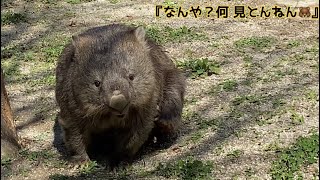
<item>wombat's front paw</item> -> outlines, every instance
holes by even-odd
[[[76,155],[74,156],[72,156],[69,161],[70,164],[69,165],[70,168],[77,169],[81,168],[85,166],[89,163],[90,163],[90,158],[86,155],[87,156]]]

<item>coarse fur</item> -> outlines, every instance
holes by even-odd
[[[180,70],[176,68],[171,59],[164,53],[163,49],[145,36],[145,30],[141,27],[136,28],[118,24],[113,24],[90,29],[83,33],[73,37],[71,42],[64,49],[59,59],[56,70],[56,98],[60,111],[59,123],[62,128],[64,140],[66,147],[72,155],[72,160],[76,162],[82,162],[90,159],[87,153],[87,149],[90,144],[92,134],[114,130],[117,132],[115,149],[113,157],[133,157],[148,138],[151,131],[155,128],[161,133],[172,134],[177,130],[181,122],[181,117],[185,87],[185,78]]]

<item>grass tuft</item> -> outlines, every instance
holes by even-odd
[[[213,61],[209,61],[209,59],[207,58],[203,58],[201,59],[195,59],[184,61],[179,61],[177,65],[180,68],[184,70],[189,73],[190,76],[191,74],[191,78],[194,78],[206,76],[210,76],[213,74],[219,74],[220,72],[220,66],[217,62]]]
[[[306,137],[299,137],[297,140],[295,144],[293,144],[290,148],[283,150],[282,151],[279,156],[277,160],[272,163],[271,173],[272,179],[294,179],[296,173],[300,171],[300,167],[303,165],[311,164],[316,163],[318,157],[319,149],[319,135],[317,134],[313,134],[313,135]]]
[[[177,162],[165,164],[161,163],[159,165],[157,168],[157,174],[164,177],[169,178],[177,177],[185,180],[202,179],[210,179],[211,177],[210,175],[212,171],[213,167],[213,163],[209,161],[204,162],[200,160],[193,159],[192,157],[187,157],[189,158],[177,160]]]

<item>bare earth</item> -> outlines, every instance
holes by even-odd
[[[209,160],[214,163],[212,174],[213,179],[271,179],[270,170],[272,162],[276,157],[276,152],[269,147],[284,148],[295,142],[299,136],[306,136],[319,131],[319,92],[319,67],[318,63],[319,55],[319,19],[297,17],[293,18],[255,18],[239,19],[231,18],[218,20],[213,10],[211,17],[203,16],[196,18],[190,14],[185,18],[179,17],[169,18],[165,17],[164,10],[160,11],[161,18],[155,16],[155,5],[166,4],[162,1],[123,0],[115,1],[100,0],[71,5],[65,1],[26,0],[2,1],[1,13],[12,11],[27,14],[27,22],[1,26],[1,50],[14,49],[6,58],[2,54],[1,63],[6,75],[6,86],[14,113],[18,133],[26,145],[20,158],[16,159],[7,167],[2,167],[1,179],[43,179],[71,177],[75,179],[115,179],[121,177],[125,179],[166,179],[154,172],[160,162],[168,163],[190,156],[203,161]],[[205,35],[207,39],[163,43],[169,55],[175,61],[200,58],[207,58],[221,64],[221,73],[195,79],[188,78],[187,92],[183,118],[184,126],[177,141],[170,147],[144,154],[124,171],[119,170],[114,172],[100,170],[82,176],[79,170],[68,167],[53,143],[55,138],[54,127],[56,116],[58,112],[54,96],[54,74],[56,58],[60,52],[63,43],[69,41],[71,36],[92,27],[112,23],[140,24],[148,28],[153,27],[163,28],[167,26],[177,28],[184,26],[193,28],[197,32]],[[252,7],[285,6],[279,1],[211,1],[174,1],[185,9],[198,6],[203,9],[207,6],[227,5],[232,8],[236,5],[246,4]],[[275,40],[267,48],[260,50],[244,47],[236,47],[236,41],[252,37],[265,37]],[[301,168],[304,179],[318,179],[319,168],[317,163]],[[231,80],[237,84],[232,90],[224,90],[221,84],[227,80]],[[293,114],[297,114],[305,119],[300,123],[293,122]],[[251,102],[240,97],[250,97],[257,100]],[[229,156],[236,152],[241,152],[236,156]],[[289,43],[298,45],[289,48]],[[15,69],[11,76],[9,70]],[[250,57],[250,63],[244,57]],[[313,7],[320,5],[312,3]],[[314,7],[310,11],[314,14]]]

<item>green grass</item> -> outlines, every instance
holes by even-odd
[[[201,119],[201,117],[198,113],[193,111],[188,111],[186,110],[182,112],[182,118],[186,121],[197,121]]]
[[[191,135],[190,139],[192,142],[193,143],[199,142],[203,137],[203,132],[199,131],[197,131],[192,134]]]
[[[176,1],[168,0],[164,0],[163,4],[163,8],[170,6],[168,7],[173,8],[177,10],[179,7],[179,6]]]
[[[262,51],[268,48],[270,48],[275,41],[275,39],[270,37],[258,37],[252,36],[254,37],[243,38],[234,42],[234,45],[240,50],[244,49],[249,48],[260,51]]]
[[[98,168],[98,165],[96,161],[90,161],[86,164],[84,165],[86,166],[81,167],[80,172],[80,173],[84,174],[88,174],[93,172],[94,171]]]
[[[95,0],[66,0],[67,3],[74,4],[78,4],[82,3],[91,2]]]
[[[208,46],[211,48],[218,48],[219,47],[219,43],[213,42]]]
[[[19,152],[20,155],[25,158],[29,160],[30,161],[47,160],[52,159],[54,157],[54,153],[51,151],[47,150],[39,151],[35,151],[23,150]]]
[[[241,104],[247,102],[247,103],[260,104],[264,98],[265,97],[260,97],[253,95],[246,95],[242,96],[239,96],[235,98],[232,102],[232,104],[236,106]]]
[[[204,179],[202,180],[208,179],[212,179],[211,173],[213,169],[213,163],[210,161],[205,161],[197,160],[191,157],[186,157],[188,158],[178,160],[174,162],[166,164],[160,163],[156,170],[157,175],[159,175],[168,178],[178,178],[185,180]]]
[[[146,33],[148,37],[152,39],[156,42],[160,44],[163,44],[171,42],[174,43],[179,43],[187,41],[198,40],[204,40],[208,38],[205,34],[198,32],[199,31],[194,29],[196,28],[189,28],[185,26],[183,26],[179,28],[174,28],[167,26],[163,28],[161,28],[153,26],[154,27],[150,27],[146,28]]]
[[[279,152],[281,149],[278,142],[273,142],[275,143],[270,143],[264,150],[264,151],[268,151]]]
[[[121,1],[119,0],[108,0],[111,2],[109,3],[115,4]]]
[[[306,47],[305,52],[315,54],[313,55],[318,55],[319,53],[319,44],[317,44],[309,48],[307,48]]]
[[[290,118],[293,124],[296,125],[303,124],[304,122],[304,117],[296,112],[295,111],[291,111],[291,115]]]
[[[317,101],[318,99],[318,95],[317,91],[313,90],[309,90],[305,92],[307,93],[305,95],[307,99],[313,101]]]
[[[208,58],[203,58],[199,59],[195,59],[183,61],[179,61],[177,64],[177,66],[185,71],[189,72],[191,78],[195,78],[199,77],[210,76],[213,74],[219,74],[221,70],[220,71],[220,66],[217,62],[209,60]]]
[[[225,80],[225,81],[221,83],[222,89],[226,91],[230,91],[234,90],[237,86],[238,85],[236,81],[232,80]]]
[[[296,40],[292,40],[287,43],[287,48],[292,48],[297,47],[301,44],[300,41]]]
[[[19,67],[20,67],[19,63],[16,61],[3,61],[2,59],[1,63],[3,71],[4,74],[6,79],[13,76],[18,76],[20,75],[20,71]]]
[[[319,135],[317,134],[313,134],[313,135],[306,137],[299,137],[296,142],[295,144],[294,144],[290,147],[281,151],[282,152],[278,155],[278,159],[273,162],[272,164],[271,171],[270,169],[272,179],[294,179],[295,175],[299,172],[301,167],[305,165],[316,163],[317,161],[319,150]]]
[[[243,57],[243,61],[248,63],[252,62],[253,58],[253,57],[249,55],[246,55]]]
[[[27,22],[27,18],[26,14],[22,13],[9,12],[5,12],[7,13],[1,14],[1,24],[5,25],[12,24],[16,24],[22,22]]]
[[[34,52],[35,50],[38,54],[39,52],[37,59],[42,62],[47,62],[52,63],[56,62],[59,56],[62,52],[65,46],[70,40],[70,38],[63,35],[58,34],[56,35],[50,36],[45,38],[39,43],[37,47],[34,48]]]
[[[286,106],[286,102],[284,100],[280,99],[276,99],[272,101],[272,105],[273,109],[280,108],[280,107],[284,107],[285,104]]]
[[[44,77],[40,77],[36,79],[31,79],[27,82],[30,86],[31,87],[37,87],[45,85],[48,86],[54,86],[56,81],[55,74],[53,73],[51,74],[45,75]]]
[[[211,127],[212,128],[216,128],[219,124],[220,123],[218,119],[211,119],[207,120],[203,119],[200,121],[198,119],[197,123],[198,127],[200,130],[203,129],[207,129]]]
[[[190,98],[186,97],[186,99],[184,101],[185,105],[190,105],[195,104],[198,100],[198,98],[194,97],[188,97]]]
[[[13,160],[12,158],[6,157],[2,157],[1,160],[1,166],[7,166],[11,165],[11,164]]]
[[[255,173],[256,175],[256,171],[252,168],[250,167],[246,169],[245,172],[246,177],[250,177],[254,175]]]
[[[241,150],[236,150],[232,151],[232,152],[227,154],[227,157],[235,158],[239,158],[243,153],[243,151]]]

